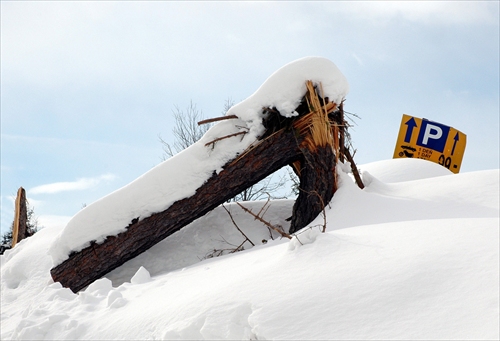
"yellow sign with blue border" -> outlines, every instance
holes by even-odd
[[[393,158],[418,158],[428,160],[439,164],[447,168],[454,173],[459,173],[466,145],[466,135],[459,131],[453,128],[440,123],[414,117],[407,115],[403,115],[396,146]]]

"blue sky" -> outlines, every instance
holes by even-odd
[[[361,117],[351,131],[358,164],[392,158],[402,114],[423,117],[454,127],[468,136],[461,172],[499,168],[499,1],[389,2],[100,2],[21,2],[1,1],[1,232],[7,232],[13,219],[13,199],[20,185],[24,187],[41,225],[62,225],[82,207],[123,186],[161,162],[162,148],[158,136],[172,143],[173,109],[187,107],[191,101],[208,117],[220,116],[226,100],[240,101],[252,94],[274,71],[289,62],[305,56],[323,56],[335,62],[351,84],[344,109]]]

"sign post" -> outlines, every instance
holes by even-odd
[[[393,158],[418,158],[428,160],[439,164],[447,168],[454,173],[459,173],[466,145],[466,135],[459,131],[451,127],[435,122],[406,115],[403,116]]]

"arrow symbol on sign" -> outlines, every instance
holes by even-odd
[[[405,123],[407,125],[407,129],[404,141],[405,143],[409,143],[411,139],[413,129],[417,126],[417,125],[414,118],[413,117]]]
[[[453,157],[454,152],[457,142],[459,139],[459,133],[457,132],[454,138],[454,144],[452,148],[451,154]]]

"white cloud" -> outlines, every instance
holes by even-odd
[[[481,23],[498,23],[498,2],[404,1],[368,1],[362,2],[263,3],[259,2],[243,3],[137,2],[8,2],[2,5],[2,81],[14,84],[34,84],[45,89],[74,86],[90,89],[104,85],[124,91],[152,84],[157,88],[170,88],[171,84],[164,80],[174,80],[179,86],[188,83],[192,91],[192,79],[196,78],[199,82],[212,80],[220,69],[224,70],[236,58],[243,66],[246,61],[255,63],[260,54],[267,65],[273,55],[254,53],[255,48],[261,51],[280,49],[289,54],[294,51],[291,47],[304,49],[313,43],[306,40],[298,43],[297,37],[306,32],[317,42],[317,29],[319,25],[331,33],[330,25],[339,18],[357,21],[355,28],[345,27],[346,30],[364,31],[365,22],[390,22],[394,17],[416,22],[454,24]],[[279,17],[271,15],[280,12]]]
[[[400,17],[399,18],[415,22],[422,22],[426,24],[473,24],[477,23],[484,24],[494,24],[498,25],[498,3],[491,1],[369,1],[367,2],[353,2],[345,3],[338,8],[342,11],[356,15],[358,19],[362,18],[374,21],[381,20],[382,21]]]
[[[59,182],[37,186],[29,190],[30,195],[39,194],[52,194],[61,192],[65,191],[84,190],[95,187],[102,181],[110,181],[115,180],[116,176],[112,174],[106,174],[98,177],[88,178],[82,178],[72,182]]]
[[[360,66],[364,66],[364,64],[362,60],[360,60],[362,59],[358,57],[356,53],[353,53],[351,54],[353,58],[357,61]]]
[[[38,200],[28,197],[27,196],[27,200],[30,207],[30,208],[34,209],[32,208],[38,207],[36,208],[43,206],[44,201]]]

